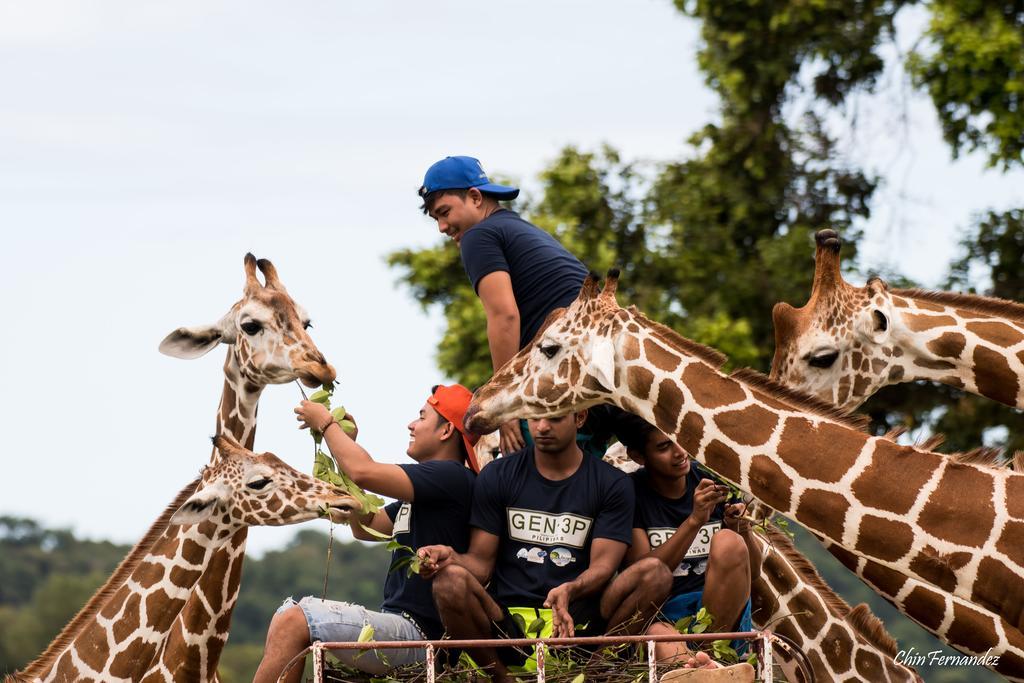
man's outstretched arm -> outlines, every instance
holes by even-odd
[[[310,428],[321,431],[329,450],[341,469],[359,486],[370,491],[407,502],[413,502],[414,490],[411,480],[402,468],[394,464],[379,463],[373,460],[369,453],[348,436],[323,405],[309,401],[304,401],[294,411],[301,423],[300,428]]]

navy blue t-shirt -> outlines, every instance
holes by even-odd
[[[673,536],[679,525],[692,514],[694,492],[699,482],[706,478],[721,482],[693,461],[687,477],[687,490],[683,497],[676,499],[665,498],[651,488],[647,473],[643,468],[630,474],[635,488],[636,503],[633,527],[645,531],[652,548],[659,546]],[[713,510],[708,522],[701,527],[681,563],[673,571],[672,596],[703,589],[711,540],[714,534],[723,527],[725,504],[719,504]]]
[[[591,545],[594,538],[605,538],[631,544],[634,499],[633,488],[625,474],[597,458],[584,457],[577,471],[562,481],[545,479],[537,470],[532,446],[496,460],[482,470],[475,485],[470,525],[500,537],[499,548],[488,592],[503,606],[542,607],[550,589],[576,578],[589,567]]]
[[[571,304],[575,299],[587,274],[586,268],[551,235],[526,221],[514,212],[506,209],[499,209],[466,232],[460,242],[461,259],[474,289],[478,291],[479,281],[492,272],[501,271],[508,272],[520,317],[520,350],[531,341],[551,311]]]
[[[415,550],[424,546],[438,544],[449,545],[457,552],[467,552],[469,539],[469,520],[475,474],[461,463],[449,460],[400,465],[411,481],[414,494],[412,503],[397,501],[386,506],[385,510],[394,525],[394,537],[398,542]],[[423,630],[428,639],[439,639],[444,632],[432,597],[431,583],[416,575],[408,576],[405,567],[388,573],[384,587],[383,611],[408,613]],[[408,551],[394,550],[391,563],[407,555]]]

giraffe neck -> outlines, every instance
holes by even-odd
[[[114,679],[141,680],[155,658],[163,640],[186,604],[194,586],[216,552],[238,529],[238,523],[219,521],[187,526],[169,526],[137,563],[127,580],[110,595],[100,611],[77,635],[74,640],[50,666],[37,674],[35,680],[109,680]],[[194,490],[199,480],[190,486]]]
[[[793,641],[808,656],[816,681],[858,680],[894,682],[922,680],[913,669],[893,661],[897,653],[895,642],[864,604],[854,610],[830,589],[810,563],[781,532],[770,526],[766,536],[755,532],[754,539],[762,558],[762,572],[754,578],[751,589],[752,617],[757,629],[769,628]],[[802,681],[794,662],[782,660],[787,681]]]
[[[701,360],[692,349],[694,345],[637,317],[617,332],[614,400],[623,408],[643,417],[676,440],[682,448],[719,475],[847,551],[926,584],[936,585],[969,602],[985,605],[1019,629],[1024,619],[1024,474],[952,462],[943,457],[867,435],[837,421],[828,409],[754,373],[744,370],[727,377]]]
[[[1017,408],[1024,408],[1024,322],[974,310],[968,305],[972,298],[963,296],[960,305],[933,300],[937,293],[930,297],[892,294],[894,320],[890,344],[880,346],[871,359],[865,355],[861,362],[865,377],[872,374],[880,386],[901,381],[929,380],[951,385]]]
[[[820,539],[831,554],[845,567],[854,573],[867,585],[907,616],[945,643],[968,655],[988,658],[981,663],[1012,681],[1024,681],[1024,633],[995,612],[916,579],[901,574],[866,558],[858,557],[824,539]]]
[[[224,366],[224,384],[216,421],[216,434],[230,434],[237,442],[250,450],[254,446],[258,403],[265,385],[259,384],[245,378],[240,369],[234,352],[229,351]]]
[[[236,530],[216,551],[199,578],[167,637],[163,642],[153,666],[145,677],[154,680],[173,680],[175,676],[168,672],[188,672],[187,680],[205,681],[214,679],[221,654],[226,643],[234,607],[237,601],[248,531],[247,526]],[[254,447],[258,402],[264,387],[243,377],[235,351],[229,349],[224,368],[224,386],[217,416],[217,434],[228,433],[248,450]],[[218,456],[215,448],[210,462]]]

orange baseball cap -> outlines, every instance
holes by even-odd
[[[472,393],[465,387],[459,384],[454,384],[449,386],[438,385],[433,388],[433,394],[426,400],[438,413],[450,422],[460,432],[466,449],[470,467],[474,472],[479,473],[480,469],[477,461],[474,447],[480,436],[467,431],[463,423],[465,414],[472,398]]]

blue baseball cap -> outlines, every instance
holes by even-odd
[[[439,190],[462,189],[476,188],[482,192],[491,194],[502,200],[516,199],[520,189],[490,182],[479,160],[466,156],[449,156],[435,163],[428,168],[418,194],[422,197]]]

